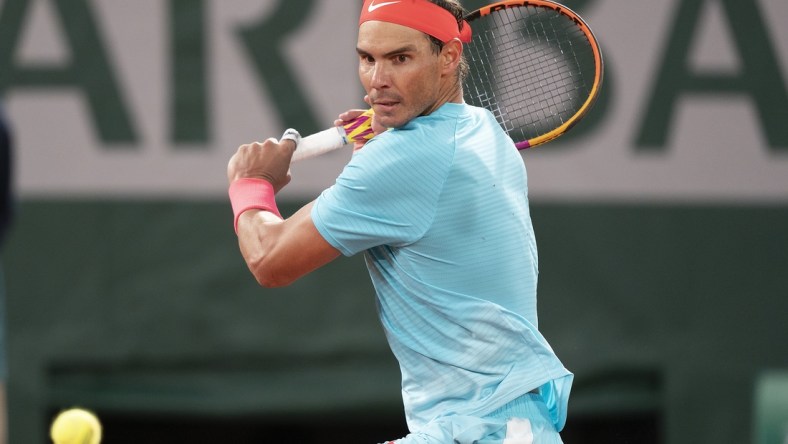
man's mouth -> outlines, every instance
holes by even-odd
[[[373,102],[373,108],[378,112],[388,112],[393,110],[395,106],[399,104],[399,101],[389,100],[377,100]]]

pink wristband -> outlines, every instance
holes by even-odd
[[[264,179],[246,178],[241,178],[232,182],[229,188],[229,194],[234,216],[234,228],[237,235],[238,222],[240,215],[247,210],[256,209],[267,211],[282,217],[276,205],[275,198],[275,193],[272,184]]]

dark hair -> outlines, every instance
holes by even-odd
[[[461,30],[467,25],[464,20],[464,18],[467,13],[464,7],[460,4],[459,0],[427,0],[450,12],[457,20],[459,29]],[[469,70],[469,66],[463,54],[458,70],[459,80],[463,81],[467,75]],[[443,48],[444,43],[435,37],[429,36],[433,49],[434,53],[439,54]]]

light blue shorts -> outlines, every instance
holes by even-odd
[[[418,432],[410,434],[399,440],[386,442],[386,444],[563,444],[560,436],[550,418],[547,408],[539,394],[526,394],[482,418],[466,416],[450,416],[437,419]]]

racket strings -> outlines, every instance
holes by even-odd
[[[582,106],[591,89],[591,79],[586,79],[586,71],[593,73],[594,55],[583,31],[568,17],[549,8],[525,6],[505,9],[490,15],[488,20],[474,21],[474,41],[468,46],[471,72],[465,83],[466,99],[469,103],[489,109],[513,139],[528,140],[550,131],[572,118]]]
[[[527,71],[527,76],[519,75],[522,71],[518,69],[518,61],[514,60],[513,53],[504,58],[507,69],[503,73],[504,78],[514,78],[514,84],[527,85],[523,92],[536,94],[534,98],[527,105],[531,112],[538,114],[537,122],[546,120],[553,116],[563,122],[562,116],[568,112],[568,104],[572,103],[571,96],[562,93],[572,88],[571,79],[567,78],[571,71],[565,59],[557,56],[556,49],[561,53],[565,53],[555,25],[556,15],[545,19],[537,16],[530,27],[524,27],[521,34],[525,37],[533,40],[536,44],[524,48],[529,57],[526,61],[528,66],[533,68]],[[509,35],[515,39],[521,37],[513,33]]]

